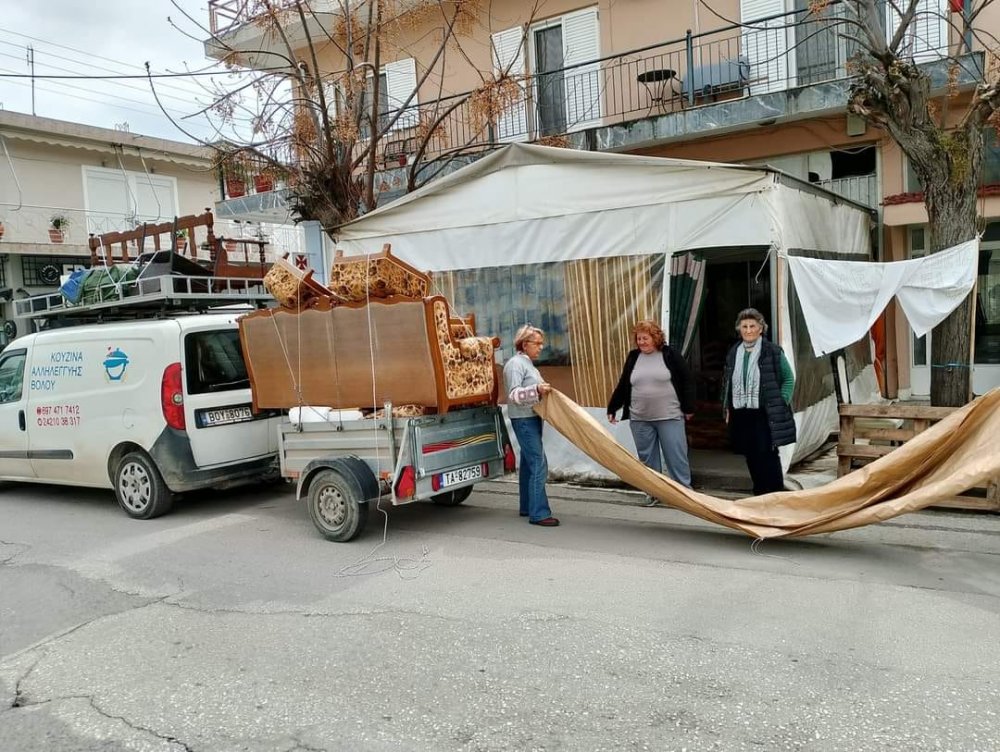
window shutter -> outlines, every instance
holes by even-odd
[[[741,31],[741,53],[739,63],[748,65],[749,90],[751,95],[786,89],[788,84],[788,27],[789,18],[778,18],[758,23],[751,23],[757,20],[785,12],[784,0],[740,0],[741,20],[742,24],[752,24]],[[703,73],[701,80],[712,81],[712,75]],[[737,62],[723,60],[716,63],[721,66]]]
[[[415,91],[417,87],[417,78],[414,58],[407,58],[402,60],[386,64],[383,69],[386,76],[387,99],[389,108],[390,118],[406,103],[412,93],[413,96],[403,113],[392,127],[392,131],[415,127],[419,121],[418,97]]]
[[[125,218],[132,213],[133,206],[125,176],[118,172],[85,168],[85,175],[88,233],[98,234],[125,229]]]
[[[599,62],[564,70],[564,81],[566,96],[566,114],[567,130],[571,132],[599,125],[601,121],[601,68]],[[598,11],[596,7],[564,15],[562,19],[563,55],[565,67],[596,60],[600,57],[600,47]]]
[[[159,175],[148,175],[141,173],[129,173],[135,185],[136,213],[139,219],[146,222],[161,222],[173,219],[177,214],[175,202],[175,186],[173,178]]]
[[[507,72],[513,77],[522,77],[525,71],[523,36],[525,31],[521,26],[491,34],[492,42],[493,71],[498,77],[501,72]],[[522,80],[517,80],[518,85],[521,90],[520,96],[498,116],[496,126],[496,140],[504,142],[524,141],[528,139],[527,114],[525,88]]]
[[[898,52],[900,57],[912,57],[915,62],[920,63],[940,59],[948,55],[949,22],[948,17],[949,11],[948,0],[919,0],[915,15],[900,45]],[[892,3],[886,3],[886,39],[891,42],[901,22],[902,16],[894,7]]]

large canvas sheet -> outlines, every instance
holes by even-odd
[[[905,513],[916,511],[1000,476],[1000,387],[965,406],[886,456],[823,487],[800,491],[773,493],[735,501],[716,498],[684,488],[667,477],[646,467],[631,453],[615,441],[594,417],[560,392],[554,390],[535,410],[544,420],[594,460],[632,486],[697,517],[744,532],[756,538],[796,537],[837,531],[880,522]]]

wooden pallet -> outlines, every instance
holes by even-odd
[[[859,405],[840,405],[840,434],[837,448],[838,460],[838,478],[858,467],[888,454],[896,448],[952,413],[957,408],[894,404],[886,405]],[[1000,512],[1000,477],[990,481],[961,495],[942,500],[933,506],[996,512]]]

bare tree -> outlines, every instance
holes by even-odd
[[[237,12],[256,26],[266,43],[252,50],[227,46],[224,36],[212,36],[212,42],[237,76],[211,92],[212,104],[201,111],[226,124],[242,123],[224,143],[214,142],[223,171],[243,173],[250,164],[263,165],[288,184],[291,207],[298,220],[317,220],[328,234],[341,224],[375,207],[385,187],[412,190],[438,174],[450,159],[495,145],[494,128],[497,118],[523,91],[523,72],[496,67],[481,72],[464,46],[476,39],[489,38],[489,14],[482,11],[485,0],[336,0],[319,13],[310,0],[244,0]],[[415,57],[415,81],[404,97],[386,92],[385,65]],[[406,174],[397,185],[385,185],[381,172],[388,144],[405,141],[409,157]],[[452,96],[444,90],[446,64],[475,72],[476,87]],[[435,98],[417,103],[417,92],[435,91]]]

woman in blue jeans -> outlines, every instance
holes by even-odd
[[[545,488],[548,468],[542,441],[543,420],[533,412],[531,406],[540,402],[551,390],[533,363],[544,346],[544,334],[542,330],[527,324],[517,331],[514,341],[516,353],[505,365],[503,372],[508,405],[508,416],[520,447],[519,491],[521,517],[527,516],[531,524],[547,527],[559,526],[559,520],[552,516]]]
[[[659,325],[649,319],[637,322],[633,331],[636,348],[628,353],[620,378],[607,407],[608,420],[613,424],[618,422],[617,411],[622,410],[622,420],[629,420],[639,459],[656,472],[662,472],[661,453],[666,462],[668,475],[675,481],[690,489],[691,480],[685,423],[693,417],[695,406],[694,384],[684,359],[666,343],[665,333]],[[654,497],[648,497],[647,504],[651,506],[658,503]]]

